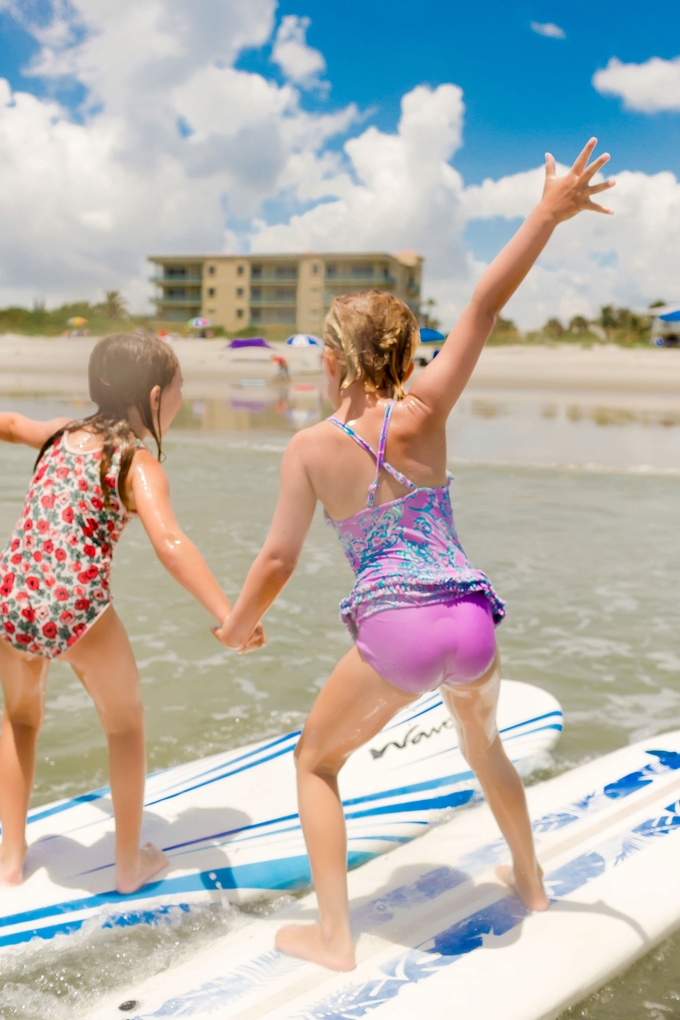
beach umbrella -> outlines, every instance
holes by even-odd
[[[668,322],[676,322],[680,321],[680,308],[679,308],[660,315],[659,318],[661,321]]]
[[[446,339],[443,333],[428,327],[424,327],[419,330],[421,343],[428,343],[441,342]]]
[[[272,349],[270,344],[268,344],[264,338],[260,337],[252,337],[254,338],[234,339],[226,346],[231,349],[256,348],[263,348]]]
[[[186,324],[187,327],[193,329],[204,329],[210,327],[212,324],[211,320],[201,317],[194,317],[196,318],[189,319]]]
[[[323,341],[314,336],[306,334],[297,334],[290,337],[285,341],[287,345],[298,348],[311,347],[319,347],[323,346]]]
[[[80,327],[86,324],[88,320],[81,316],[75,316],[68,319],[66,324],[70,326]]]

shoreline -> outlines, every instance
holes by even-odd
[[[556,344],[548,346],[518,345],[485,348],[466,391],[532,393],[541,392],[664,397],[664,403],[680,402],[680,350],[661,348],[624,349],[613,345],[587,348]],[[0,393],[7,395],[46,394],[80,397],[87,396],[87,365],[90,352],[98,338],[36,338],[8,333],[0,337]],[[178,356],[189,393],[218,396],[222,384],[246,378],[274,381],[278,367],[270,362],[273,355],[284,355],[289,365],[291,376],[320,376],[318,354],[315,350],[290,348],[283,344],[272,344],[272,351],[255,351],[249,356],[225,349],[226,340],[181,340],[171,343]]]

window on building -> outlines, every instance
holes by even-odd
[[[373,278],[373,266],[369,264],[360,264],[351,266],[351,274],[353,278]]]
[[[316,264],[312,264],[312,274],[317,275],[320,269],[319,264],[314,263]]]
[[[165,276],[174,278],[183,277],[187,275],[186,267],[182,266],[165,266]]]
[[[326,277],[333,277],[338,275],[338,268],[336,264],[326,264]]]
[[[251,298],[256,299],[260,299],[262,296],[262,288],[258,286],[259,287],[251,287]]]
[[[236,310],[236,314],[237,318],[242,318],[244,313],[243,309],[240,308]]]
[[[279,265],[275,267],[275,276],[280,279],[297,279],[297,266],[285,264],[286,265]]]
[[[263,268],[261,264],[253,264],[251,267],[251,278],[260,278],[262,275],[262,270]]]
[[[256,321],[261,319],[262,309],[258,308],[251,308],[250,314],[251,320]]]
[[[243,297],[244,293],[244,288],[240,287],[236,289],[236,293],[237,297]]]
[[[237,275],[241,276],[244,272],[244,266],[242,265],[238,265],[237,268]]]
[[[208,267],[208,271],[209,275],[214,275],[215,273],[215,267],[216,266],[212,265]]]
[[[210,287],[212,288],[208,288],[208,297],[214,297],[215,295],[215,288]]]

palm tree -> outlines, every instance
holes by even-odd
[[[126,303],[119,291],[116,290],[106,291],[106,298],[103,304],[103,313],[106,318],[113,319],[119,319],[127,317]]]

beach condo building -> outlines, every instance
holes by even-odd
[[[334,296],[371,288],[385,291],[400,297],[419,316],[423,258],[409,250],[395,255],[384,253],[349,253],[327,254],[150,256],[154,269],[151,279],[158,289],[153,299],[158,320],[182,321],[201,315],[230,334],[269,327],[279,332],[320,334],[325,315]]]

